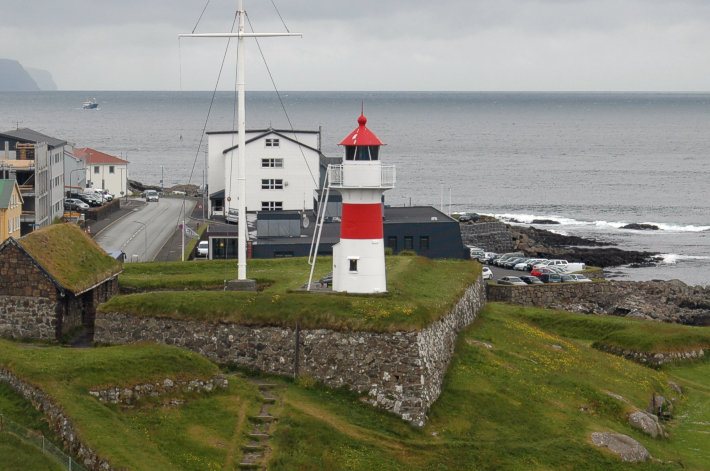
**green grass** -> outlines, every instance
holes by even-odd
[[[588,315],[532,308],[512,308],[514,314],[532,322],[543,328],[571,338],[588,341],[598,348],[613,346],[645,353],[661,353],[682,352],[710,348],[710,330],[677,324],[644,321],[621,317]]]
[[[62,466],[56,461],[42,454],[40,449],[8,433],[0,432],[0,469],[5,470],[21,470],[44,471],[62,471],[67,469],[66,466]]]
[[[58,347],[24,349],[14,342],[0,341],[0,367],[9,369],[22,379],[48,393],[71,419],[80,439],[119,469],[151,470],[160,469],[198,470],[223,469],[225,460],[234,461],[242,455],[237,445],[243,443],[246,432],[245,413],[258,413],[258,401],[253,386],[241,381],[230,381],[230,389],[209,394],[182,393],[174,396],[187,402],[181,407],[159,406],[156,400],[144,400],[135,407],[125,408],[101,403],[87,393],[91,390],[113,386],[129,386],[171,378],[175,380],[210,377],[220,372],[217,366],[196,354],[175,348],[150,344],[89,349],[69,349]],[[235,435],[242,438],[233,444]]]
[[[61,448],[61,445],[54,434],[50,429],[42,414],[33,408],[31,404],[6,384],[0,382],[0,413],[5,421],[9,420],[29,430],[37,435],[43,435]],[[11,434],[0,432],[0,460],[3,464],[0,469],[62,470],[62,468],[53,460],[41,454],[41,450],[35,446]]]
[[[307,282],[310,268],[303,258],[268,260],[251,260],[248,276],[255,278],[265,288],[257,293],[213,291],[200,291],[195,289],[223,285],[224,279],[236,278],[236,266],[235,262],[167,263],[129,264],[120,279],[121,285],[137,289],[181,288],[183,291],[157,291],[115,297],[98,309],[105,311],[118,311],[137,316],[154,316],[236,322],[248,325],[269,325],[315,327],[384,331],[417,329],[426,326],[449,311],[461,297],[465,290],[480,275],[480,265],[466,260],[432,260],[421,257],[387,257],[388,293],[374,295],[350,295],[343,293],[320,294],[294,290]],[[315,280],[330,270],[331,260],[322,256]]]
[[[277,470],[331,469],[336,470],[644,470],[710,469],[710,458],[704,456],[710,442],[708,435],[696,434],[693,442],[675,441],[673,425],[670,440],[652,439],[632,429],[626,422],[626,414],[635,408],[644,408],[654,391],[670,396],[666,374],[593,349],[582,343],[558,336],[522,320],[517,307],[493,304],[485,308],[478,320],[461,334],[439,398],[431,408],[427,425],[420,431],[407,426],[398,418],[360,403],[353,394],[317,387],[288,389],[270,468]],[[613,431],[633,436],[659,460],[635,465],[624,463],[614,456],[591,445],[589,435],[595,431]],[[710,398],[699,396],[698,410],[708,409]],[[698,375],[700,381],[710,389],[710,378]],[[629,403],[613,398],[608,392],[623,396]],[[677,416],[685,413],[684,404],[678,404]],[[490,350],[476,341],[493,345]]]
[[[272,412],[280,418],[271,441],[272,453],[268,469],[275,470],[499,470],[635,470],[710,470],[710,362],[692,362],[656,370],[591,348],[590,343],[603,334],[628,328],[665,329],[664,324],[649,322],[626,324],[622,318],[589,316],[592,322],[552,321],[566,313],[490,303],[475,322],[461,333],[438,400],[431,407],[426,427],[415,429],[394,415],[367,405],[353,392],[329,389],[304,379],[294,383],[280,378],[282,403]],[[119,469],[203,470],[234,469],[248,430],[243,418],[258,411],[260,402],[253,386],[239,377],[230,377],[230,390],[201,397],[188,397],[185,405],[165,407],[143,406],[124,408],[101,404],[85,392],[88,385],[129,382],[133,369],[137,378],[170,376],[179,371],[213,373],[215,366],[169,347],[151,345],[74,350],[60,348],[24,349],[13,343],[0,340],[0,366],[7,367],[51,393],[94,446]],[[653,392],[676,398],[674,418],[667,426],[671,437],[655,440],[629,427],[625,416],[634,409],[645,409]],[[657,460],[631,465],[589,443],[589,435],[596,431],[612,431],[629,435],[643,444]],[[674,380],[687,391],[681,399],[667,384]],[[704,328],[690,328],[689,332],[704,332]],[[609,393],[623,396],[625,402],[612,397]]]
[[[73,223],[66,223],[47,226],[33,232],[19,240],[20,245],[50,273],[60,284],[74,292],[81,292],[100,282],[120,272],[122,264],[108,255],[98,244]]]

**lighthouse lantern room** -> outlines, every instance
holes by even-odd
[[[386,281],[383,230],[383,192],[394,187],[395,179],[395,169],[393,165],[382,165],[379,159],[379,150],[383,143],[366,126],[367,119],[362,113],[358,120],[358,127],[339,144],[345,146],[345,158],[342,165],[329,165],[329,180],[331,189],[337,190],[342,195],[342,205],[340,242],[333,247],[333,291],[357,293],[373,293],[386,292]]]

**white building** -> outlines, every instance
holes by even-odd
[[[86,186],[90,188],[100,188],[106,190],[117,198],[126,194],[127,188],[128,171],[127,167],[129,162],[114,156],[89,148],[75,148],[74,155],[85,163],[85,172]]]
[[[265,130],[246,130],[246,188],[247,200],[245,204],[247,211],[300,210],[313,210],[314,190],[319,189],[319,163],[321,156],[321,131],[291,131],[267,129]],[[208,214],[212,215],[222,215],[225,209],[238,208],[238,134],[236,130],[222,132],[208,132],[208,163],[207,182],[209,194]]]
[[[63,202],[64,198],[64,155],[67,142],[27,128],[21,128],[0,133],[0,140],[4,154],[0,162],[0,167],[5,168],[4,173],[13,174],[18,183],[24,201],[21,222],[23,235],[37,228],[49,225],[57,218],[62,217],[64,212]]]

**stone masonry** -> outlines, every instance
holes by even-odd
[[[469,245],[474,245],[483,248],[488,251],[503,253],[514,251],[514,243],[512,234],[508,225],[498,222],[483,222],[479,223],[460,224],[460,229],[463,243]]]
[[[338,331],[326,329],[304,329],[285,327],[252,327],[231,323],[218,323],[151,317],[138,318],[118,312],[98,312],[95,324],[95,340],[103,343],[124,344],[145,340],[151,340],[192,350],[218,363],[238,365],[272,374],[310,377],[331,387],[345,387],[367,395],[366,402],[393,412],[417,426],[424,426],[428,409],[440,393],[444,375],[453,352],[458,331],[472,322],[485,302],[485,287],[480,277],[465,293],[463,297],[447,315],[420,331],[375,332],[359,331]]]
[[[107,461],[99,457],[95,451],[84,444],[79,440],[73,425],[60,408],[53,401],[49,396],[39,389],[21,380],[8,370],[0,369],[0,382],[6,383],[48,417],[50,428],[56,432],[64,444],[79,460],[84,467],[90,470],[110,471],[113,469]]]

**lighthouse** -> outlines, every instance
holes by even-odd
[[[340,143],[346,149],[342,165],[329,165],[329,178],[330,188],[338,191],[342,197],[342,207],[340,237],[340,242],[333,246],[333,290],[338,292],[361,293],[377,293],[386,292],[386,280],[383,233],[383,192],[394,187],[395,179],[395,166],[382,164],[379,159],[380,148],[383,144],[372,131],[366,127],[367,119],[362,113],[358,119],[358,127]]]

